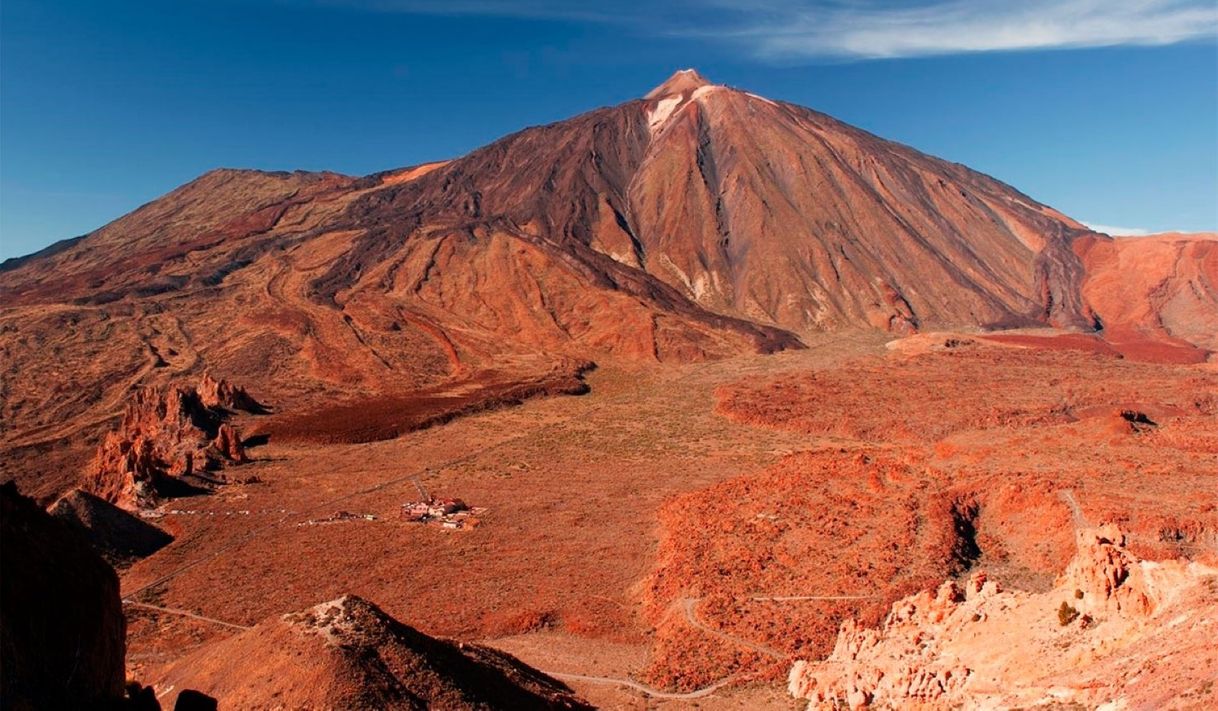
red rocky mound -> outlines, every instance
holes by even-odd
[[[215,471],[225,464],[238,464],[248,461],[239,432],[225,420],[232,408],[253,409],[258,404],[243,390],[205,377],[200,387],[146,388],[137,392],[127,407],[119,428],[106,436],[85,476],[84,488],[105,500],[127,509],[154,507],[164,498],[182,495],[205,485],[217,483]]]
[[[663,529],[657,568],[645,590],[659,633],[651,674],[654,683],[681,688],[698,688],[741,670],[781,674],[792,656],[818,657],[829,651],[840,620],[854,616],[877,621],[892,601],[968,567],[979,553],[971,533],[976,504],[950,494],[917,457],[862,449],[796,454],[763,473],[745,476],[671,500],[659,514]],[[688,619],[691,615],[717,632],[700,629]]]
[[[162,689],[195,688],[218,700],[222,708],[252,708],[265,706],[270,700],[282,708],[395,709],[577,709],[590,708],[562,684],[506,654],[477,645],[453,643],[428,636],[388,616],[376,606],[360,598],[349,595],[302,612],[273,617],[234,637],[209,645],[180,660],[165,672],[157,687]],[[162,700],[174,699],[172,692]]]
[[[19,494],[12,482],[0,486],[0,634],[0,696],[6,709],[22,710],[53,709],[118,708],[125,695],[124,684],[125,625],[116,573],[86,542],[80,533],[50,516],[31,500]]]

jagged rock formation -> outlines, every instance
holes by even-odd
[[[150,555],[172,542],[174,538],[170,534],[109,502],[78,488],[70,491],[55,502],[47,511],[52,516],[78,529],[94,548],[107,562],[116,567],[123,566]]]
[[[124,696],[125,624],[119,594],[119,582],[112,568],[93,551],[79,533],[49,515],[9,483],[0,486],[0,652],[0,694],[4,708],[17,710],[91,708],[118,708]]]
[[[284,708],[411,709],[439,708],[450,709],[575,709],[590,708],[559,682],[527,666],[507,654],[475,645],[454,643],[433,638],[395,620],[374,605],[358,597],[348,595],[305,611],[269,618],[248,631],[206,647],[179,661],[164,674],[160,688],[191,686],[217,699],[222,707],[247,708],[267,703],[271,699]]]
[[[137,392],[128,406],[118,429],[107,434],[85,476],[84,488],[105,500],[127,509],[155,507],[162,498],[176,496],[217,481],[215,471],[225,464],[247,462],[239,432],[225,420],[230,409],[251,409],[258,405],[244,390],[205,377],[200,387],[145,388]]]
[[[210,373],[205,373],[196,388],[200,400],[204,407],[215,410],[245,411],[251,413],[261,413],[267,409],[247,392],[244,387],[235,385],[224,379],[217,380],[212,377]]]
[[[358,178],[322,173],[211,172],[91,234],[0,267],[0,345],[8,396],[0,405],[5,432],[0,475],[29,477],[24,466],[52,448],[66,458],[135,384],[165,384],[201,365],[263,382],[271,399],[296,412],[330,402],[398,396],[474,379],[491,369],[532,379],[561,363],[609,358],[684,361],[800,347],[800,331],[864,326],[903,332],[940,325],[1095,324],[1093,309],[1080,291],[1085,267],[1074,246],[1085,235],[1101,252],[1111,240],[989,177],[868,134],[817,112],[708,82],[694,71],[683,71],[642,98],[511,135],[458,159]],[[55,349],[68,361],[52,367],[43,356]]]
[[[1199,708],[1215,701],[1213,662],[1218,659],[1211,642],[1218,613],[1218,569],[1178,560],[1159,563],[1140,561],[1125,548],[1125,537],[1114,525],[1077,531],[1078,553],[1052,590],[1040,594],[1003,590],[983,573],[975,573],[962,585],[949,579],[935,592],[925,591],[896,602],[880,629],[868,629],[851,620],[842,625],[833,652],[822,662],[799,661],[790,669],[789,688],[794,697],[809,700],[809,709],[880,707],[1010,707],[1043,703],[1153,707],[1199,693],[1194,700]]]

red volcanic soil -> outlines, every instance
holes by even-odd
[[[659,513],[664,532],[660,545],[658,569],[648,582],[647,595],[659,635],[650,677],[658,685],[691,688],[703,686],[741,668],[761,668],[784,674],[789,656],[818,658],[828,652],[840,621],[851,616],[877,622],[893,598],[916,591],[967,568],[976,556],[975,541],[962,534],[976,516],[975,503],[942,490],[942,484],[913,453],[892,453],[866,448],[824,450],[792,455],[774,467],[670,500]],[[770,647],[775,653],[766,655],[741,644],[726,643],[703,631],[690,634],[688,618],[674,601],[697,600],[696,614],[722,633]]]
[[[1071,350],[1111,356],[1115,355],[1142,362],[1187,364],[1206,362],[1209,352],[1186,342],[1166,337],[1154,337],[1130,331],[1107,332],[1103,338],[1096,335],[1073,333],[1043,336],[1026,334],[985,335],[980,338],[990,342],[1021,346],[1043,350]]]
[[[958,431],[1069,423],[1097,407],[1148,409],[1156,413],[1213,414],[1218,383],[1210,371],[1179,369],[1120,360],[1106,354],[1101,342],[1092,354],[1060,347],[1066,342],[1023,336],[989,336],[985,338],[1027,345],[1050,344],[1049,349],[987,347],[975,341],[931,354],[864,359],[835,370],[799,374],[771,381],[746,381],[719,390],[717,409],[730,418],[817,435],[875,441],[932,443]]]
[[[486,411],[391,440],[352,444],[276,439],[251,451],[259,483],[229,486],[209,497],[178,502],[161,520],[176,542],[124,572],[124,592],[134,600],[243,625],[353,591],[425,633],[500,643],[543,671],[634,680],[670,690],[696,689],[734,674],[744,689],[722,688],[702,700],[731,699],[783,676],[792,658],[826,653],[839,621],[853,616],[875,621],[893,601],[951,575],[983,569],[1007,582],[1042,591],[1070,558],[1074,527],[1117,520],[1131,533],[1130,548],[1145,557],[1214,557],[1218,522],[1218,375],[1211,365],[1142,364],[1111,356],[1003,346],[955,335],[956,346],[911,356],[881,349],[876,338],[836,336],[813,342],[807,351],[705,364],[637,369],[611,363],[587,375],[592,389],[585,397],[532,400],[520,407]],[[192,647],[233,633],[217,623],[131,607],[133,663],[142,679],[154,676]],[[401,521],[398,506],[419,497],[416,481],[436,496],[456,496],[489,510],[471,532],[450,532]],[[597,704],[641,704],[638,692],[578,679],[568,683]],[[315,525],[340,510],[377,517]],[[614,668],[604,668],[604,649],[613,649]]]

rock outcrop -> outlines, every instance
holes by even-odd
[[[119,582],[112,568],[68,525],[51,517],[34,502],[20,494],[12,482],[0,486],[0,640],[0,697],[6,710],[55,709],[118,708],[125,696],[124,682],[125,624],[119,593]]]
[[[1163,693],[1178,694],[1196,685],[1213,702],[1213,667],[1197,663],[1194,643],[1208,645],[1218,615],[1218,570],[1187,561],[1147,562],[1135,558],[1125,546],[1125,536],[1113,525],[1077,532],[1078,552],[1053,589],[1044,593],[1005,591],[983,573],[975,573],[963,584],[948,580],[934,592],[925,591],[896,602],[880,628],[868,629],[851,620],[842,625],[833,652],[823,661],[797,661],[790,670],[789,691],[797,698],[809,700],[809,709],[860,708],[1015,706],[1043,703],[1127,704],[1131,707],[1157,707]],[[1131,676],[1141,676],[1138,686],[1129,685]]]
[[[453,643],[428,636],[396,620],[368,601],[349,595],[304,611],[270,618],[246,632],[208,646],[180,660],[164,673],[159,689],[191,687],[217,699],[222,708],[251,708],[273,701],[282,708],[472,709],[517,708],[542,709],[577,709],[590,708],[562,684],[506,654],[477,645]]]
[[[1097,617],[1106,614],[1116,614],[1126,616],[1150,616],[1154,611],[1155,601],[1147,574],[1141,562],[1126,549],[1126,535],[1116,525],[1109,524],[1093,529],[1081,529],[1076,533],[1078,552],[1056,586],[1064,590],[1074,590],[1074,599],[1067,603],[1082,613]]]
[[[226,419],[232,409],[251,409],[259,405],[242,390],[205,376],[200,387],[184,386],[163,388],[151,387],[138,391],[128,405],[119,427],[107,434],[85,476],[84,488],[105,500],[130,510],[156,506],[161,499],[189,493],[219,481],[216,471],[226,464],[239,464],[248,461],[239,433]]]
[[[209,373],[205,373],[196,388],[200,400],[204,407],[214,410],[245,411],[251,413],[260,413],[265,411],[265,407],[249,394],[244,387],[235,385],[224,379],[217,380]]]

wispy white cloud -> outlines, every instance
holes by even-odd
[[[1218,4],[1210,0],[937,0],[914,7],[886,7],[871,3],[826,6],[806,3],[775,3],[777,17],[741,28],[725,36],[752,43],[758,54],[779,57],[839,56],[863,58],[907,57],[977,52],[1095,47],[1125,45],[1163,45],[1218,35]]]
[[[905,0],[756,0],[747,4],[729,0],[627,0],[607,9],[558,0],[319,0],[327,3],[375,10],[437,14],[486,15],[619,24],[645,34],[702,38],[732,43],[759,57],[777,59],[849,58],[892,58],[982,52],[1136,45],[1163,45],[1218,36],[1218,3],[1213,0],[922,0],[912,3]]]
[[[1144,228],[1128,227],[1111,226],[1095,223],[1083,222],[1083,224],[1094,231],[1104,233],[1113,236],[1146,236],[1152,232]]]

